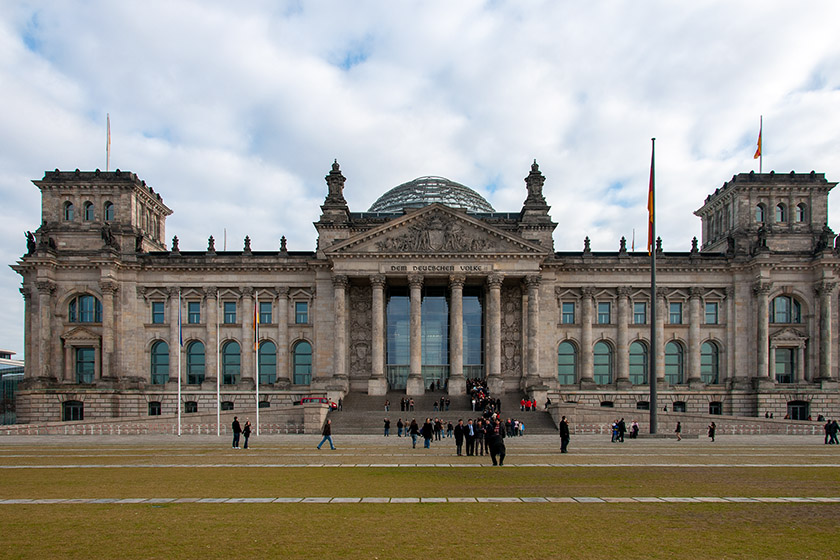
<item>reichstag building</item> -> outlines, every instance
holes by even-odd
[[[336,161],[328,173],[314,251],[288,251],[284,239],[277,251],[252,251],[247,237],[241,250],[220,252],[211,237],[205,250],[181,250],[175,237],[167,247],[165,220],[172,212],[160,195],[132,172],[49,171],[34,183],[42,193],[41,226],[28,235],[26,254],[12,267],[21,275],[25,310],[25,377],[18,390],[18,422],[140,417],[181,412],[216,413],[217,382],[223,410],[252,410],[257,388],[262,409],[312,394],[337,398],[350,393],[419,395],[432,388],[455,396],[464,394],[467,378],[484,378],[491,390],[584,405],[649,409],[649,363],[653,362],[660,403],[673,411],[802,419],[840,413],[837,275],[840,259],[834,234],[827,224],[829,191],[836,185],[818,173],[741,173],[713,191],[694,214],[702,221],[702,239],[683,252],[657,252],[658,297],[650,299],[650,259],[647,253],[629,251],[623,238],[611,252],[593,251],[582,238],[582,249],[555,251],[553,233],[556,227],[543,194],[544,177],[535,161],[524,180],[522,209],[499,212],[472,189],[441,177],[421,177],[385,192],[366,212],[351,211],[344,197],[345,179]],[[657,353],[650,355],[651,306],[656,305]]]

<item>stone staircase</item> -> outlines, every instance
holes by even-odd
[[[332,423],[332,431],[336,434],[361,434],[382,435],[385,417],[391,419],[391,436],[396,436],[396,424],[400,417],[407,425],[414,417],[421,426],[426,417],[434,418],[438,417],[456,424],[458,420],[479,416],[478,412],[472,412],[470,399],[466,396],[450,397],[450,407],[448,411],[434,411],[434,403],[439,401],[441,396],[448,397],[444,392],[428,392],[423,395],[413,397],[415,402],[414,411],[400,411],[400,399],[406,396],[403,392],[390,392],[383,396],[373,396],[357,393],[350,393],[343,398],[342,410],[330,412],[328,416]],[[501,396],[503,418],[511,417],[524,422],[526,434],[549,434],[556,433],[557,429],[551,416],[543,410],[541,403],[537,411],[525,412],[520,411],[520,401],[524,396],[519,393],[506,393]],[[386,412],[383,406],[386,400],[390,401],[390,411]]]

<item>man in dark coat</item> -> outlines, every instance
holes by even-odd
[[[621,419],[618,424],[618,430],[619,442],[624,442],[624,440],[625,434],[627,430],[626,428],[626,424],[623,417]]]
[[[424,440],[424,448],[430,448],[430,444],[433,436],[433,425],[431,419],[427,418],[421,429],[421,433]]]
[[[561,442],[561,453],[567,453],[567,449],[570,439],[570,431],[568,422],[565,416],[563,415],[559,426],[559,430]]]
[[[239,450],[239,445],[240,435],[242,431],[240,424],[238,421],[238,417],[235,416],[232,423],[233,440],[232,447]]]
[[[488,448],[493,466],[503,466],[504,461],[506,454],[506,450],[504,442],[505,430],[498,418],[493,418],[487,424],[485,435],[485,441]],[[498,455],[498,464],[497,462]]]
[[[474,453],[475,446],[476,428],[473,424],[472,419],[470,419],[464,429],[464,435],[466,442],[466,456],[472,456]]]
[[[462,448],[464,437],[464,429],[463,420],[459,418],[458,424],[454,428],[454,435],[455,439],[457,456],[462,456]]]

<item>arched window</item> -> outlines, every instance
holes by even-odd
[[[94,207],[92,202],[86,201],[83,206],[83,221],[94,221]]]
[[[637,341],[632,343],[629,348],[629,379],[632,385],[642,385],[647,383],[648,369],[648,356],[646,344]]]
[[[612,350],[609,344],[605,342],[597,342],[594,347],[594,380],[597,385],[605,385],[612,382],[613,359]]]
[[[668,383],[672,385],[680,384],[683,382],[684,366],[684,353],[683,348],[677,341],[670,341],[665,346],[665,378]]]
[[[801,307],[800,303],[790,296],[778,296],[771,301],[770,306],[770,323],[801,323]]]
[[[168,382],[169,378],[169,347],[167,343],[163,341],[156,341],[151,348],[151,384],[164,384]]]
[[[794,222],[801,223],[806,221],[806,206],[804,203],[800,203],[795,207]]]
[[[713,342],[706,342],[701,345],[701,378],[704,384],[715,384],[719,383],[719,351],[717,345]]]
[[[787,221],[787,209],[785,204],[780,203],[776,205],[775,220],[778,223],[783,223]]]
[[[114,204],[109,201],[105,202],[103,211],[104,221],[113,221],[115,217],[115,208]]]
[[[187,384],[199,384],[203,382],[205,377],[205,347],[203,343],[199,341],[193,341],[188,344],[186,360],[187,364]]]
[[[766,215],[765,208],[764,204],[759,203],[755,209],[755,221],[758,223],[764,223],[766,219]]]
[[[264,384],[272,384],[276,382],[276,366],[277,360],[276,351],[276,347],[274,343],[270,341],[263,341],[259,346],[259,383]]]
[[[227,385],[239,383],[240,375],[240,345],[234,341],[229,341],[222,347],[222,362],[223,384]]]
[[[68,321],[72,323],[76,322],[83,323],[102,323],[102,309],[101,302],[95,297],[91,295],[81,295],[72,299],[68,306]]]
[[[576,347],[570,341],[563,341],[558,347],[558,382],[562,385],[570,385],[575,383],[577,370],[577,354]]]
[[[307,341],[300,341],[293,347],[293,358],[294,376],[293,383],[297,385],[307,385],[311,383],[312,363],[312,347]]]
[[[66,201],[63,206],[63,219],[66,221],[74,221],[74,206],[72,202]]]
[[[84,404],[80,401],[70,400],[62,403],[62,421],[80,421],[84,419]]]

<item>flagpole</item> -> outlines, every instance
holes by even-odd
[[[183,343],[182,329],[181,292],[179,288],[178,297],[178,335],[179,339],[178,344],[178,380],[177,403],[178,436],[180,437],[182,432],[181,417],[181,410],[182,406],[181,399],[181,358]]]
[[[106,126],[107,130],[106,137],[106,172],[110,171],[109,170],[110,162],[110,147],[111,143],[110,126],[110,118],[109,113],[106,113]]]
[[[255,299],[254,320],[255,342],[254,348],[255,354],[255,382],[256,389],[255,393],[256,401],[256,435],[259,436],[260,430],[259,405],[259,386],[260,382],[259,373],[259,306],[259,298],[257,292]]]
[[[648,248],[651,259],[651,287],[650,291],[651,297],[650,337],[649,380],[650,395],[649,399],[650,425],[649,430],[650,434],[657,434],[657,388],[656,369],[657,343],[656,332],[657,314],[656,257],[655,202],[655,175],[654,168],[655,138],[652,138],[651,164],[649,194],[649,231]]]
[[[216,401],[217,423],[217,436],[220,436],[220,366],[220,339],[219,315],[220,309],[219,292],[217,289],[216,294],[217,307],[216,318],[216,340],[217,344],[216,353]]]
[[[763,114],[760,117],[760,123],[759,146],[759,153],[760,169],[760,173],[764,172],[763,171],[763,137],[762,139],[763,131]]]

